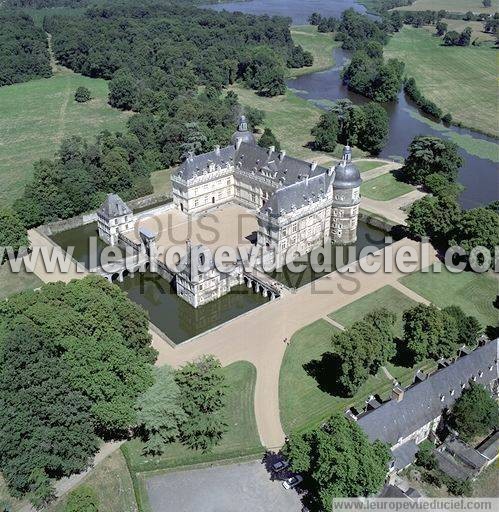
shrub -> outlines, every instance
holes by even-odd
[[[81,86],[79,87],[78,87],[75,93],[74,98],[78,103],[83,103],[89,101],[91,98],[91,94],[88,88]]]

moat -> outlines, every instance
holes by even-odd
[[[167,336],[175,344],[183,342],[267,303],[269,299],[243,285],[235,287],[227,294],[215,301],[198,308],[194,308],[178,297],[173,287],[165,279],[148,271],[126,276],[122,283],[115,282],[125,291],[133,301],[142,306],[148,312],[151,322]],[[349,247],[335,247],[331,245],[327,248],[331,255],[331,267],[323,272],[314,273],[310,266],[310,255],[303,258],[306,267],[304,271],[296,274],[285,268],[271,276],[289,288],[299,288],[346,264],[350,256],[350,263],[359,257],[360,250],[371,245],[374,251],[385,246],[385,232],[359,221],[357,243]],[[90,262],[98,261],[100,254],[107,245],[97,237],[97,223],[93,223],[59,233],[50,237],[65,250],[70,246],[74,247],[73,257],[88,267]],[[89,251],[89,239],[94,236],[98,255],[92,260]]]

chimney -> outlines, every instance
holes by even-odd
[[[317,167],[317,163],[316,161],[312,161],[310,165],[310,169],[312,173],[316,168]]]
[[[219,156],[220,154],[220,145],[215,145],[215,146],[214,150],[216,155]]]
[[[403,400],[404,396],[404,389],[398,385],[396,385],[392,390],[392,394],[391,396],[392,400],[397,401],[395,402],[400,402]]]
[[[241,137],[237,137],[235,144],[235,149],[238,150],[239,150],[240,147],[243,139]]]
[[[279,159],[281,162],[283,161],[286,155],[286,151],[285,150],[281,150],[280,154]]]
[[[275,152],[275,146],[270,146],[268,149],[268,153],[269,157]]]

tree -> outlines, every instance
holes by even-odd
[[[321,21],[322,17],[320,14],[320,13],[315,12],[311,14],[308,19],[309,24],[316,26],[319,25],[320,21]]]
[[[136,80],[128,69],[120,69],[114,74],[112,79],[109,83],[109,94],[108,101],[111,106],[124,110],[133,110],[138,98],[138,89]]]
[[[185,422],[187,418],[180,404],[180,390],[175,380],[174,372],[168,365],[155,369],[155,383],[137,399],[137,416],[138,422],[146,433],[145,453],[161,454],[169,443],[174,442],[179,436],[180,432],[179,425]]]
[[[389,121],[387,112],[382,106],[373,102],[370,102],[362,107],[363,113],[363,122],[358,133],[358,140],[357,144],[359,148],[376,156],[386,144],[389,130]]]
[[[245,107],[245,112],[248,124],[255,132],[255,128],[263,124],[265,116],[265,112],[259,109],[251,107]]]
[[[30,245],[26,229],[21,220],[18,214],[9,208],[0,208],[0,248],[10,248],[15,254],[24,248],[28,248]],[[0,257],[0,265],[8,258],[8,254],[2,253]]]
[[[435,196],[444,199],[452,199],[456,200],[463,189],[463,186],[458,183],[449,181],[444,175],[438,173],[434,173],[427,176],[424,181],[425,188]]]
[[[333,152],[335,148],[339,130],[339,123],[337,115],[332,112],[328,112],[323,114],[322,114],[318,123],[312,130],[312,134],[315,138],[314,143],[314,149],[330,152]]]
[[[0,339],[0,410],[0,465],[12,495],[18,497],[28,494],[34,504],[39,507],[52,497],[54,491],[49,478],[66,476],[84,469],[99,446],[94,432],[89,400],[69,385],[67,365],[60,361],[50,335],[46,336],[43,330],[25,317],[15,317],[11,320],[2,314],[2,335]]]
[[[258,144],[259,146],[267,148],[274,146],[274,147],[276,151],[280,151],[281,147],[279,142],[270,128],[265,128],[261,138],[259,139]]]
[[[438,36],[442,36],[446,33],[448,28],[448,24],[442,21],[438,21],[436,25],[436,32]]]
[[[89,89],[85,87],[81,86],[76,89],[74,98],[76,102],[83,103],[89,101],[91,98],[91,94]]]
[[[437,468],[437,462],[436,458],[434,454],[434,447],[433,443],[428,440],[424,440],[423,442],[419,444],[418,452],[416,454],[416,464],[428,470],[433,470]]]
[[[459,155],[457,145],[449,141],[437,137],[429,136],[416,136],[408,147],[408,156],[405,161],[403,171],[408,180],[416,184],[423,184],[426,177],[431,174],[438,173],[442,174],[450,181],[455,181],[459,170],[463,163],[463,158]]]
[[[404,340],[408,349],[412,352],[415,362],[420,362],[427,358],[437,359],[441,357],[447,358],[455,354],[458,344],[458,328],[455,319],[450,315],[440,311],[433,305],[419,304],[403,312]]]
[[[264,96],[271,97],[284,94],[286,91],[285,76],[283,70],[276,68],[266,69],[260,74],[258,81],[258,85],[257,89],[260,94]]]
[[[449,46],[459,45],[460,35],[458,32],[451,30],[453,31],[448,31],[445,35],[443,41],[444,45]]]
[[[377,493],[384,484],[387,471],[387,464],[391,457],[388,447],[379,441],[371,443],[366,435],[356,423],[339,414],[335,414],[321,426],[303,434],[292,434],[285,445],[284,452],[291,464],[293,471],[300,472],[308,477],[312,486],[312,491],[318,500],[322,510],[330,510],[333,497],[366,496]]]
[[[453,317],[456,321],[458,334],[457,341],[460,345],[474,346],[483,329],[479,321],[473,316],[465,314],[461,307],[453,305],[442,309],[442,312]]]
[[[93,488],[87,485],[81,485],[69,493],[67,502],[64,509],[64,512],[99,512],[99,500]]]
[[[466,441],[471,441],[474,437],[484,435],[488,433],[499,426],[499,406],[488,390],[484,386],[472,382],[469,387],[464,390],[462,394],[456,401],[451,411],[451,421],[461,437]]]
[[[471,27],[466,27],[460,35],[459,37],[458,44],[461,46],[469,46],[471,38],[472,31]]]
[[[226,403],[226,387],[225,378],[219,361],[211,355],[206,355],[193,362],[188,363],[175,372],[175,380],[180,389],[180,403],[186,415],[186,419],[180,427],[182,442],[192,449],[199,449],[206,453],[219,443],[228,428],[223,418],[223,413]]]
[[[332,339],[333,350],[341,362],[341,371],[338,381],[347,395],[352,396],[359,387],[370,375],[374,375],[378,372],[379,368],[395,355],[394,333],[395,315],[384,309],[379,309],[371,312],[360,321],[355,322],[350,328],[334,335]]]
[[[460,222],[456,224],[452,236],[453,242],[462,247],[468,252],[474,248],[481,246],[487,248],[493,256],[496,248],[499,244],[499,214],[488,208],[476,208],[463,212]]]
[[[454,198],[449,198],[426,196],[412,203],[409,209],[407,217],[407,225],[412,235],[420,238],[429,237],[435,245],[446,247],[448,246],[456,225],[460,222],[461,216],[461,209]]]

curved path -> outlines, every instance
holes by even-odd
[[[279,375],[281,364],[287,345],[284,340],[289,340],[297,330],[322,317],[386,285],[394,285],[402,274],[393,263],[393,273],[385,273],[381,270],[373,274],[363,273],[358,261],[350,266],[347,274],[335,272],[302,287],[295,293],[289,293],[198,337],[192,341],[184,343],[174,348],[152,331],[153,345],[159,352],[157,365],[169,364],[177,366],[209,352],[219,358],[223,365],[242,360],[250,361],[257,368],[254,408],[261,443],[269,450],[281,447],[285,437],[280,420],[279,397]],[[419,252],[424,245],[411,240],[404,239],[391,245],[391,250],[382,249],[368,259],[382,262],[385,258],[393,262],[398,249],[402,247],[413,247]],[[77,271],[73,263],[68,274],[48,273],[38,264],[34,271],[44,282],[60,280],[66,281],[86,275]],[[61,250],[35,229],[29,232],[32,245],[49,246],[57,253]],[[429,255],[424,265],[430,265],[435,259],[434,250],[426,244],[426,249]]]
[[[174,348],[168,345],[157,336],[153,334],[153,345],[159,352],[157,365],[168,364],[176,366],[206,353],[214,354],[225,365],[240,360],[250,361],[257,368],[257,378],[255,390],[255,414],[261,442],[267,449],[275,449],[282,446],[285,437],[280,420],[279,395],[279,373],[286,346],[284,339],[290,339],[297,330],[322,317],[384,286],[394,284],[403,274],[393,265],[394,270],[390,273],[379,272],[372,274],[365,274],[360,268],[360,264],[356,262],[350,266],[352,272],[346,275],[335,272],[299,289],[296,293],[287,294],[280,299],[269,303],[229,322],[197,338],[193,341],[184,343]],[[393,257],[387,251],[387,259],[393,262],[396,251],[402,247],[413,247],[419,252],[424,245],[411,240],[404,239],[392,245]],[[425,244],[429,256],[424,266],[434,261],[435,253],[431,246]],[[385,248],[376,253],[370,260],[384,261]]]

